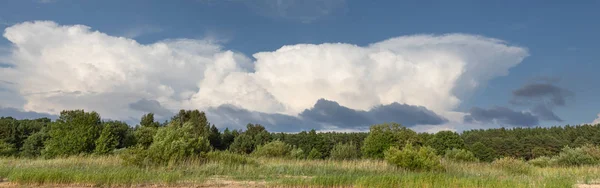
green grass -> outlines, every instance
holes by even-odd
[[[263,186],[335,187],[571,187],[578,183],[596,183],[600,178],[600,167],[596,166],[570,167],[549,167],[543,168],[535,167],[528,173],[516,173],[499,168],[487,163],[464,163],[444,161],[443,165],[446,170],[442,172],[414,172],[402,170],[377,160],[363,160],[341,161],[254,158],[247,160],[232,156],[223,160],[201,161],[189,161],[177,166],[144,168],[123,165],[123,161],[119,157],[113,156],[105,157],[74,157],[48,160],[40,159],[0,158],[0,178],[23,185],[67,184],[74,185],[108,186],[153,185],[164,186],[220,183],[216,180],[231,180],[237,182],[253,182]]]

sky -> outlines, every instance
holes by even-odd
[[[159,119],[167,119],[180,109],[197,109],[205,111],[210,121],[219,127],[242,128],[248,123],[259,123],[273,131],[293,132],[314,129],[322,131],[366,131],[371,124],[396,122],[418,131],[461,130],[486,128],[570,125],[600,122],[599,54],[600,1],[448,1],[256,0],[252,1],[230,0],[162,1],[140,0],[121,1],[113,0],[3,0],[0,9],[0,115],[21,118],[49,117],[56,118],[62,110],[79,109],[98,112],[106,119],[123,120],[134,126],[144,113],[155,113]]]

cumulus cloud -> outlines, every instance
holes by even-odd
[[[82,25],[60,25],[49,21],[24,22],[7,28],[4,35],[12,44],[7,61],[14,67],[0,67],[0,72],[4,81],[15,83],[14,91],[24,99],[23,110],[54,114],[64,109],[78,109],[95,110],[107,118],[122,119],[140,116],[142,112],[129,106],[143,99],[156,102],[166,110],[174,111],[182,108],[208,110],[235,106],[253,117],[269,114],[277,114],[293,117],[312,107],[315,102],[322,98],[335,101],[341,106],[358,111],[368,111],[377,106],[396,103],[423,107],[452,121],[462,121],[462,116],[454,116],[453,110],[461,103],[461,97],[492,78],[507,74],[508,69],[520,63],[528,54],[527,50],[496,39],[464,34],[436,35],[418,35],[398,37],[364,46],[338,43],[286,45],[274,51],[259,52],[253,55],[254,60],[242,54],[230,51],[206,40],[177,39],[160,41],[152,44],[142,45],[131,39],[111,36]],[[240,111],[222,109],[218,112],[231,113]]]
[[[599,117],[593,121],[592,124],[593,125],[600,124],[600,112],[597,116]]]
[[[528,112],[517,112],[505,107],[495,107],[488,109],[483,109],[478,107],[474,107],[470,109],[469,114],[464,117],[464,121],[468,123],[478,122],[479,123],[486,123],[499,124],[519,126],[531,126],[538,125],[539,121],[537,117],[532,114]]]
[[[214,123],[219,123],[220,126],[233,128],[236,129],[243,129],[247,123],[260,124],[266,127],[269,131],[278,132],[292,132],[307,131],[313,129],[321,129],[323,128],[322,124],[308,120],[304,120],[297,117],[283,114],[273,113],[266,113],[254,111],[250,111],[242,108],[227,104],[216,107],[210,107],[206,110],[207,118]]]

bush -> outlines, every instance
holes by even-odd
[[[273,141],[261,146],[258,146],[254,152],[252,154],[259,157],[285,157],[289,155],[291,150],[291,146],[281,141],[276,140],[278,141]]]
[[[589,144],[586,144],[582,147],[581,147],[584,152],[594,158],[595,160],[600,161],[600,147]]]
[[[309,153],[307,157],[307,159],[313,159],[311,160],[318,159],[322,159],[323,157],[322,158],[322,153],[315,148],[312,148],[312,149]]]
[[[13,144],[11,144],[7,143],[2,140],[0,140],[0,156],[11,156],[15,154],[16,154],[17,150],[15,148]]]
[[[571,148],[567,146],[562,149],[562,150],[559,154],[559,155],[553,157],[552,160],[552,165],[567,166],[573,166],[592,165],[597,164],[598,160],[589,154],[582,148]]]
[[[482,143],[481,142],[477,142],[470,147],[470,151],[472,151],[475,157],[479,159],[480,161],[491,162],[496,158],[495,155],[495,151],[491,148],[486,146]]]
[[[247,156],[227,151],[212,151],[205,154],[205,157],[207,161],[216,162],[220,165],[224,164],[225,165],[245,165],[249,164],[254,165],[259,164],[254,160],[247,157]]]
[[[528,163],[534,166],[541,167],[545,167],[550,166],[550,164],[551,158],[546,156],[542,156],[528,161]]]
[[[517,159],[510,157],[502,157],[504,158],[497,159],[492,162],[492,166],[495,168],[500,169],[511,174],[519,175],[522,174],[529,174],[533,171],[533,167],[529,164],[523,161],[524,160]]]
[[[133,148],[124,155],[123,158],[128,164],[134,164],[139,166],[160,165],[168,165],[177,163],[196,157],[203,152],[208,152],[210,149],[209,141],[204,137],[200,136],[191,129],[195,129],[187,121],[182,127],[174,126],[169,126],[164,128],[160,128],[154,138],[152,143],[148,149],[144,150],[142,146],[140,146]]]
[[[385,124],[375,125],[371,126],[369,134],[365,139],[363,145],[361,149],[364,157],[380,159],[384,157],[384,153],[389,147],[399,148],[403,147],[406,143],[419,140],[417,133],[412,130],[395,123]]]
[[[296,159],[304,159],[305,157],[304,151],[300,148],[295,148],[293,149],[292,149],[290,153],[290,157]]]
[[[345,160],[356,159],[360,157],[359,152],[357,148],[354,144],[350,143],[345,144],[339,143],[335,145],[334,146],[330,153],[330,157],[331,159],[340,160]]]
[[[391,164],[408,170],[419,171],[430,171],[443,170],[443,168],[440,161],[440,157],[438,156],[433,148],[427,146],[416,149],[409,143],[404,146],[402,150],[394,147],[391,147],[384,153],[386,161]]]
[[[143,147],[143,148],[147,148],[151,145],[153,141],[153,137],[154,137],[158,129],[159,128],[153,127],[147,127],[143,126],[141,127],[137,127],[133,134],[136,141],[137,145]]]
[[[473,153],[467,150],[463,149],[453,149],[449,150],[446,150],[445,154],[445,158],[449,160],[463,162],[478,162],[479,160],[475,157]]]

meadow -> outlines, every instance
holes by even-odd
[[[594,184],[596,180],[600,180],[600,166],[560,167],[542,167],[527,166],[526,170],[515,171],[512,167],[496,166],[490,163],[441,161],[445,171],[407,171],[391,165],[381,160],[360,159],[354,160],[302,160],[283,158],[264,158],[222,153],[207,159],[189,160],[175,165],[151,167],[140,167],[128,165],[118,156],[77,156],[64,158],[46,159],[0,158],[0,177],[5,181],[4,185],[21,186],[111,186],[174,186],[195,187],[199,186],[218,187],[516,187],[575,187],[579,184]]]

